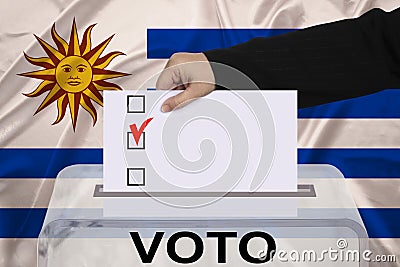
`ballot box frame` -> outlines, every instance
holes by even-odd
[[[153,230],[160,229],[191,229],[195,230],[214,229],[237,229],[281,227],[304,228],[310,229],[314,227],[327,228],[343,228],[351,230],[358,242],[358,247],[360,251],[368,249],[368,236],[362,221],[354,204],[354,208],[347,208],[352,215],[347,218],[315,218],[308,217],[296,218],[218,218],[190,219],[180,218],[162,219],[122,218],[93,217],[89,214],[85,214],[85,208],[76,219],[69,215],[68,210],[57,207],[49,207],[45,221],[38,239],[38,267],[49,267],[47,255],[51,249],[51,239],[78,238],[89,238],[93,237],[106,238],[115,238],[113,231],[103,231],[107,229]],[[60,172],[56,179],[79,180],[73,178],[101,178],[102,165],[81,165],[77,166],[69,166]],[[315,168],[305,176],[303,171],[299,171],[299,178],[311,178],[317,180],[333,178],[345,179],[343,175],[336,167],[328,165],[299,165],[299,169],[312,166],[321,168]],[[309,189],[308,193],[300,192],[270,192],[270,197],[292,198],[305,199],[318,197],[318,185],[299,183],[298,189]],[[94,182],[90,197],[96,199],[112,197],[125,198],[132,198],[132,192],[120,193],[100,192],[101,185]],[[360,261],[357,266],[368,266],[368,262]],[[79,175],[82,169],[86,169],[84,175]],[[146,194],[140,194],[136,197],[146,197]],[[82,230],[83,236],[76,233]],[[313,235],[306,238],[317,238]],[[268,194],[261,196],[268,198]],[[241,196],[239,191],[236,196]]]

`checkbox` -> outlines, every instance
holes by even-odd
[[[127,132],[127,149],[129,150],[133,150],[137,149],[140,150],[145,149],[145,132],[142,133],[139,140],[138,144],[136,144],[136,143],[133,136],[132,132]]]
[[[143,95],[128,95],[127,98],[127,113],[145,113],[145,96]]]
[[[144,186],[145,184],[145,168],[127,168],[127,186]]]

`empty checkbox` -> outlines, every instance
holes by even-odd
[[[127,186],[144,186],[145,184],[145,168],[128,168],[127,171]]]
[[[139,140],[138,144],[136,144],[136,142],[133,136],[132,132],[127,132],[127,148],[128,150],[141,149],[139,150],[145,149],[145,132],[142,133]]]
[[[127,98],[127,113],[145,113],[145,96],[143,95],[128,95]]]

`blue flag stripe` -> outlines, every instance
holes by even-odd
[[[225,48],[245,42],[256,37],[269,37],[293,31],[295,29],[147,29],[147,58],[151,59],[168,58],[175,52],[202,52],[208,50],[219,48]]]
[[[244,42],[256,37],[269,37],[293,31],[293,29],[147,29],[147,56],[149,59],[154,58],[169,58],[174,52],[200,52],[212,49],[224,48]],[[315,107],[299,110],[298,117],[301,118],[400,118],[400,109],[397,107],[400,100],[400,90],[389,90],[359,98],[331,103]]]
[[[377,209],[373,208],[360,208],[359,212],[367,231],[370,238],[400,238],[400,209],[396,208],[381,208]]]
[[[40,208],[30,209],[29,208],[9,209],[4,208],[0,210],[0,238],[37,238],[39,234],[44,221],[47,209]],[[369,237],[374,238],[400,238],[400,227],[398,227],[400,220],[400,209],[396,208],[382,208],[378,209],[374,208],[361,208],[359,211],[368,233]]]
[[[37,238],[41,230],[42,225],[44,221],[47,209],[41,208],[29,209],[31,208],[24,208],[12,209],[2,208],[0,211],[0,238]]]
[[[55,178],[59,172],[65,167],[74,164],[102,164],[103,160],[103,149],[82,149],[78,148],[74,149],[10,149],[4,148],[0,150],[0,161],[3,165],[0,169],[0,178]],[[327,149],[298,149],[298,164],[330,164],[341,170],[345,177],[354,178],[400,178],[400,149]]]
[[[400,89],[389,89],[380,92],[356,98],[340,101],[303,109],[299,109],[298,114],[298,118],[357,118],[366,119],[370,118],[379,119],[400,118],[400,109],[398,106],[400,99]]]
[[[3,165],[0,169],[0,178],[55,178],[61,169],[74,164],[101,164],[103,161],[103,156],[102,149],[92,149],[88,148],[84,149],[62,149],[42,148],[44,149],[35,148],[31,149],[21,148],[9,149],[5,148],[0,150],[0,161]]]

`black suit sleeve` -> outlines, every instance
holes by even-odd
[[[204,52],[209,61],[226,64],[239,70],[249,76],[261,89],[278,88],[299,89],[299,108],[307,107],[360,96],[372,93],[389,88],[400,88],[400,8],[388,13],[378,9],[374,9],[355,19],[349,19],[312,27],[269,38],[256,38],[244,43],[225,49],[212,50]],[[217,84],[222,77],[213,69]]]

